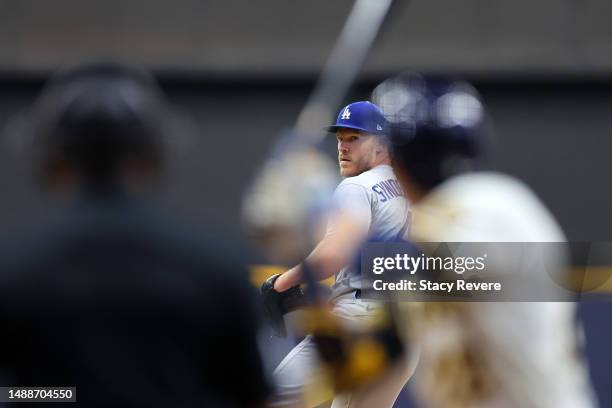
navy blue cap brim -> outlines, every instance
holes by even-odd
[[[377,135],[384,135],[385,133],[381,131],[373,132],[367,129],[356,126],[346,125],[333,125],[331,126],[327,126],[323,128],[325,130],[331,133],[335,133],[336,132],[340,129],[349,129],[358,130],[365,133]]]

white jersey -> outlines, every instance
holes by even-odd
[[[348,214],[368,232],[368,237],[374,238],[378,240],[387,240],[403,236],[408,227],[409,217],[409,207],[392,169],[389,165],[379,165],[356,176],[344,179],[335,190],[332,201],[332,210]],[[336,273],[336,283],[332,286],[333,298],[361,288],[361,282],[360,271],[355,270],[355,266],[348,266]],[[328,228],[328,233],[333,233],[334,225],[330,224]]]
[[[390,166],[380,165],[357,176],[344,179],[338,186],[333,196],[333,210],[349,216],[355,223],[359,223],[370,236],[382,240],[392,239],[403,234],[407,227],[408,213],[408,204]],[[300,402],[303,389],[316,389],[317,381],[324,377],[319,370],[319,355],[312,337],[308,336],[287,355],[273,372],[276,390],[271,406],[292,406]],[[379,302],[357,298],[354,292],[362,286],[359,272],[352,267],[346,267],[337,273],[332,295],[333,304],[332,313],[345,324],[366,329],[375,321],[382,306]],[[414,368],[414,364],[405,363],[394,375],[393,382],[371,394],[345,394],[335,395],[332,407],[349,406],[375,406],[369,403],[373,397],[377,407],[391,407]],[[306,392],[306,406],[317,406],[325,402],[325,393],[315,392]],[[334,234],[335,225],[330,222],[327,234]]]
[[[518,303],[488,302],[484,303],[438,304],[438,319],[424,319],[417,334],[422,346],[421,360],[415,375],[416,390],[425,407],[439,407],[502,408],[509,407],[536,408],[552,407],[563,408],[586,408],[594,406],[586,368],[576,352],[579,348],[574,303]],[[421,202],[413,207],[411,235],[414,240],[424,242],[564,242],[565,237],[552,216],[528,188],[515,179],[497,173],[473,173],[452,178],[434,190]],[[512,274],[510,261],[496,266],[501,274]],[[428,303],[423,307],[436,308],[436,303]]]

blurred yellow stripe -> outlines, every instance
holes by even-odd
[[[612,293],[612,266],[587,266],[583,267],[572,267],[569,271],[569,281],[572,289],[576,291],[580,291],[584,293]]]
[[[250,281],[255,287],[259,287],[271,276],[275,274],[281,273],[287,270],[284,266],[276,265],[250,265],[249,268],[249,277]]]
[[[249,277],[250,281],[254,286],[258,288],[272,275],[282,273],[289,269],[287,267],[279,265],[249,265]],[[320,282],[329,286],[334,283],[334,277],[332,276]]]

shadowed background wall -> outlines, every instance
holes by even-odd
[[[496,131],[491,151],[491,166],[520,177],[530,185],[554,212],[571,240],[611,240],[612,232],[609,211],[612,206],[612,191],[605,186],[612,171],[612,96],[612,83],[604,81],[554,80],[489,80],[475,81],[486,102]],[[269,80],[217,80],[168,78],[164,83],[171,99],[186,110],[199,126],[199,133],[189,144],[168,157],[169,173],[165,182],[164,200],[187,216],[197,219],[213,219],[232,235],[240,233],[239,214],[241,195],[280,131],[291,126],[312,85],[309,81]],[[41,80],[4,80],[0,85],[0,124],[5,130],[0,156],[0,184],[4,187],[0,206],[0,222],[12,220],[39,203],[30,175],[31,157],[10,148],[13,143],[9,118],[28,105],[41,85]],[[356,87],[347,99],[366,98],[375,82],[365,81]],[[334,156],[335,145],[331,137],[325,148]]]

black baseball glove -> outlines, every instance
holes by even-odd
[[[306,297],[300,286],[295,286],[283,292],[277,292],[274,288],[274,283],[281,274],[276,274],[267,279],[261,286],[261,294],[264,310],[264,314],[273,330],[275,335],[279,337],[286,337],[287,333],[283,315],[303,307],[307,305]]]

